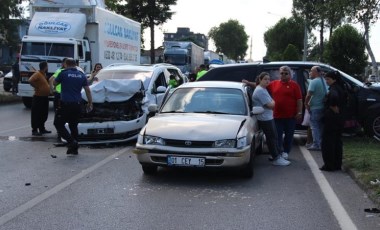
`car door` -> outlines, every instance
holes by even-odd
[[[161,105],[165,92],[168,87],[168,80],[170,73],[166,70],[167,73],[165,73],[165,70],[159,70],[154,76],[152,80],[153,80],[153,83],[151,91],[152,96],[154,96],[155,103],[159,106]],[[162,91],[159,91],[159,87],[163,89],[162,87],[166,88]]]

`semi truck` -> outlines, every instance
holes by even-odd
[[[96,63],[100,63],[104,66],[115,63],[121,63],[140,64],[141,25],[137,22],[118,14],[105,9],[104,2],[96,0],[87,1],[73,0],[60,0],[58,5],[53,1],[34,0],[31,6],[31,21],[27,35],[22,38],[22,42],[20,54],[20,81],[18,85],[18,95],[22,97],[23,102],[26,107],[30,107],[34,91],[32,87],[28,82],[29,77],[38,70],[40,61],[48,61],[48,68],[47,79],[61,66],[63,58],[68,57],[75,59],[86,74],[90,74],[92,68]]]
[[[163,43],[164,49],[163,56],[164,54],[164,62],[172,64],[178,67],[184,74],[188,76],[191,74],[195,74],[197,67],[204,63],[204,49],[197,45],[192,42],[180,41],[167,41]]]

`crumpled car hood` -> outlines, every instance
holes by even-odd
[[[90,88],[92,95],[93,103],[116,102],[120,102],[128,100],[138,92],[142,91],[144,88],[141,80],[134,79],[130,80],[126,79],[106,79],[108,80],[103,80],[97,83],[90,86]],[[87,98],[84,90],[82,90],[82,98],[87,101],[86,98]]]
[[[145,134],[160,137],[167,139],[184,140],[190,140],[211,141],[225,139],[235,139],[241,125],[241,122],[248,118],[244,116],[205,114],[199,114],[189,113],[187,114],[180,114],[176,115],[170,114],[163,114],[150,118],[146,127]]]

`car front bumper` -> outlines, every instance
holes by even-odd
[[[250,153],[251,145],[247,146],[241,149],[231,148],[185,148],[177,147],[146,145],[137,144],[134,152],[137,156],[137,158],[141,164],[152,164],[160,166],[168,166],[168,156],[186,157],[193,158],[205,158],[205,163],[204,167],[224,168],[225,167],[238,167],[243,166],[249,163],[250,157]]]

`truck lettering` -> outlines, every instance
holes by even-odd
[[[121,26],[106,22],[105,23],[105,33],[109,35],[127,39],[135,41],[139,41],[139,32],[133,30],[128,28],[122,27]]]
[[[71,29],[71,25],[68,23],[60,21],[44,21],[37,23],[35,27],[38,30],[44,33],[63,33]]]

